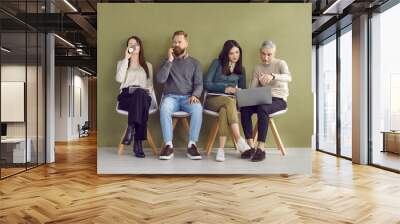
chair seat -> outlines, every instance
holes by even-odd
[[[182,118],[189,117],[190,115],[189,113],[182,111],[178,111],[173,113],[173,117],[178,118]]]
[[[203,110],[204,114],[216,117],[220,116],[219,115],[219,113],[211,110],[205,109]]]
[[[128,115],[128,111],[122,110],[120,109],[116,109],[116,111],[120,114],[124,115]]]
[[[123,110],[119,109],[118,110],[118,105],[117,103],[116,110],[119,114],[120,114],[128,116],[128,111]],[[149,114],[151,115],[156,113],[158,109],[156,108],[152,108],[149,110]]]
[[[270,118],[278,116],[282,114],[285,114],[287,111],[287,109],[279,111],[278,111],[269,115]]]
[[[219,113],[211,110],[204,109],[204,111],[203,109],[204,114],[216,117],[220,116],[219,115]],[[237,113],[240,117],[240,111],[239,111]]]
[[[156,108],[151,109],[149,111],[150,116],[151,115],[156,113],[158,109]]]

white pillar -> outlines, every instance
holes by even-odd
[[[352,50],[353,54],[352,59],[353,65],[352,67],[353,71],[352,94],[353,95],[352,106],[352,159],[354,163],[361,164],[368,164],[368,15],[365,14],[353,20],[352,29]]]
[[[46,110],[46,163],[51,163],[55,162],[55,146],[54,142],[55,130],[55,47],[54,34],[50,33],[46,35],[46,80],[46,105],[47,103]],[[48,12],[53,12],[54,8],[53,4],[49,1],[45,1],[47,2],[46,7]]]

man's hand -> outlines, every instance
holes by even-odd
[[[270,74],[262,74],[259,78],[259,82],[264,86],[270,83],[271,81],[272,79],[273,81],[273,76]]]
[[[189,99],[189,103],[191,104],[195,104],[200,103],[199,99],[195,96],[191,96]]]
[[[167,55],[168,57],[168,61],[172,62],[174,59],[173,52],[173,48],[169,48],[168,51]]]

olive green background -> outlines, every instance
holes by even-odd
[[[259,48],[262,41],[270,39],[277,43],[277,57],[286,60],[292,75],[292,81],[289,85],[290,93],[288,100],[288,113],[276,119],[276,123],[282,139],[286,147],[311,147],[311,138],[313,127],[313,100],[311,88],[311,4],[293,4],[249,3],[221,4],[213,3],[207,4],[181,3],[167,4],[163,3],[119,4],[102,3],[98,5],[98,83],[98,100],[97,104],[98,122],[97,143],[99,147],[108,146],[117,146],[127,124],[127,116],[118,114],[115,110],[120,83],[115,82],[116,64],[124,55],[126,39],[132,35],[138,35],[143,41],[146,60],[153,64],[155,76],[171,42],[171,36],[174,31],[183,30],[189,34],[189,54],[201,62],[205,76],[212,60],[218,56],[225,40],[232,39],[237,40],[243,48],[243,60],[247,73],[247,86],[250,82],[254,66],[260,62],[259,55]],[[159,120],[159,113],[149,117],[149,127],[158,146],[162,145],[162,136]],[[186,146],[188,139],[188,134],[183,131],[182,124],[178,123],[177,129],[174,133],[174,145],[180,147]],[[212,122],[209,116],[204,115],[199,145],[200,149],[205,145]],[[154,79],[158,102],[163,88]],[[268,146],[275,146],[269,130],[267,142]],[[218,147],[218,138],[213,146]],[[231,142],[226,146],[233,146]]]

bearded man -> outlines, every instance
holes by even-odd
[[[203,90],[202,70],[199,61],[188,55],[187,49],[189,44],[187,32],[181,31],[176,31],[172,37],[172,47],[168,49],[167,58],[162,63],[156,78],[158,82],[164,84],[164,88],[163,97],[160,108],[160,120],[165,146],[161,151],[159,158],[162,160],[168,160],[172,158],[174,154],[173,146],[172,142],[173,138],[173,130],[172,117],[175,112],[182,111],[189,113],[190,117],[190,121],[189,142],[187,148],[187,155],[190,159],[197,160],[202,159],[196,145],[198,140],[202,122],[202,115],[203,109],[199,99]]]

